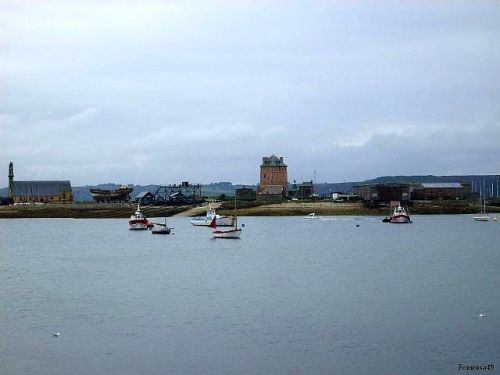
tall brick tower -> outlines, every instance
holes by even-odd
[[[269,157],[262,157],[262,163],[260,167],[260,185],[259,190],[264,191],[266,187],[277,186],[281,186],[283,189],[283,194],[287,195],[288,191],[287,166],[288,165],[284,164],[283,157],[279,157],[273,154]]]

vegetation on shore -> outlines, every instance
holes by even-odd
[[[313,212],[319,215],[361,215],[386,216],[390,211],[390,207],[369,208],[362,203],[337,203],[325,201],[318,201],[316,202],[287,202],[279,204],[256,204],[256,202],[238,202],[238,216],[297,216],[306,215]],[[477,203],[468,201],[427,201],[425,202],[412,202],[409,210],[411,214],[471,214],[479,212],[479,206]],[[234,203],[225,201],[219,212],[228,215],[234,213]],[[500,212],[500,207],[488,206],[488,212]]]
[[[138,205],[131,203],[99,204],[77,204],[43,204],[38,205],[34,204],[27,205],[5,206],[0,206],[0,218],[128,218],[136,209]],[[152,217],[171,216],[188,209],[192,206],[142,206],[141,209],[147,217]]]
[[[363,203],[335,203],[330,201],[304,202],[289,202],[274,204],[265,204],[258,202],[246,202],[240,201],[238,205],[238,216],[303,216],[313,212],[319,215],[362,215],[385,216],[391,211],[389,207],[368,208]],[[32,205],[0,206],[0,218],[128,218],[136,210],[136,205],[132,203],[119,203],[115,204],[54,204]],[[471,214],[479,212],[479,207],[477,203],[468,201],[429,201],[427,202],[413,202],[409,209],[411,214]],[[204,215],[205,207],[191,206],[144,206],[140,209],[149,217],[173,216],[179,214],[185,216]],[[224,201],[218,210],[219,214],[230,215],[234,214],[234,200]],[[488,206],[487,211],[493,213],[500,213],[500,206]]]

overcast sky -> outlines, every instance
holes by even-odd
[[[500,1],[290,2],[94,1],[1,1],[0,6],[0,186],[7,186],[8,161],[14,161],[16,179],[70,179],[73,185],[105,183],[161,183],[230,181],[236,183],[258,183],[261,156],[275,154],[285,157],[290,180],[310,180],[316,172],[318,182],[356,181],[383,175],[420,174],[500,174]]]

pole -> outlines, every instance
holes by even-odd
[[[236,207],[236,190],[235,192],[234,208],[235,224],[235,229],[237,229],[237,222]]]

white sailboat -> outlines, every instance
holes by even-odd
[[[234,226],[234,217],[230,216],[226,216],[218,215],[213,207],[212,207],[210,203],[205,217],[196,217],[190,220],[192,225],[197,226],[209,226],[214,218],[217,218],[217,226]]]
[[[239,239],[242,232],[242,228],[238,228],[237,222],[236,207],[236,197],[235,195],[234,218],[234,228],[221,230],[217,229],[217,218],[218,217],[214,216],[210,223],[209,227],[213,228],[212,233],[213,237],[216,238]]]
[[[474,220],[477,221],[489,221],[490,217],[487,215],[486,210],[486,200],[487,199],[483,198],[483,202],[481,203],[481,207],[479,215],[475,216],[474,215]]]

